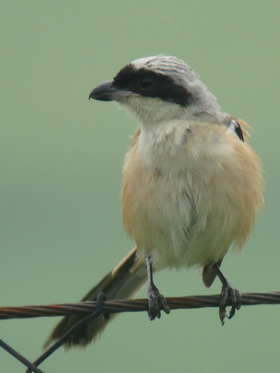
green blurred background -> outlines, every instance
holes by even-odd
[[[133,59],[161,53],[175,55],[187,61],[217,97],[224,110],[245,120],[255,128],[250,142],[263,160],[266,179],[266,209],[258,218],[254,232],[241,255],[231,252],[223,263],[223,271],[241,292],[279,290],[280,273],[279,232],[280,211],[279,206],[280,175],[279,158],[279,21],[280,1],[233,0],[161,1],[93,1],[54,0],[42,1],[2,0],[0,4],[1,34],[1,133],[0,137],[1,165],[1,250],[0,273],[1,306],[29,304],[42,304],[77,301],[132,248],[133,244],[127,237],[122,227],[119,196],[123,158],[136,124],[114,105],[88,101],[88,94],[99,83],[111,79],[118,70]],[[243,307],[234,319],[220,327],[217,309],[175,311],[152,323],[148,321],[146,314],[123,314],[114,321],[96,344],[84,350],[58,351],[41,366],[47,372],[183,372],[279,372],[280,306],[275,306]],[[1,321],[0,337],[28,358],[34,360],[40,353],[44,341],[57,319],[42,319]],[[203,287],[198,271],[164,271],[157,276],[157,285],[166,296],[218,293],[221,289],[218,281],[209,291]],[[0,348],[0,371],[4,373],[24,372],[24,367]],[[145,289],[138,296],[145,296]]]

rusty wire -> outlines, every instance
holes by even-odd
[[[38,366],[44,361],[63,344],[68,337],[79,328],[88,322],[102,314],[106,316],[113,313],[130,312],[139,312],[148,310],[148,304],[147,299],[121,300],[109,300],[105,301],[105,294],[99,293],[96,301],[88,301],[75,303],[44,305],[9,307],[0,307],[0,319],[28,318],[54,316],[67,316],[81,314],[86,315],[83,319],[75,325],[59,340],[46,351],[33,363],[24,357],[3,341],[0,339],[0,346],[13,356],[28,368],[26,372],[42,373]],[[166,298],[170,309],[193,309],[209,307],[220,307],[220,295],[210,295],[208,296],[197,296],[175,297]],[[275,292],[257,293],[242,293],[242,306],[272,304],[280,304],[280,291]],[[231,305],[230,301],[225,305]]]
[[[85,302],[61,304],[42,305],[10,307],[0,307],[0,319],[26,318],[62,316],[82,314],[91,314],[96,308],[96,301],[85,301]],[[210,295],[206,296],[202,295],[198,296],[172,297],[166,298],[170,309],[191,309],[211,307],[219,307],[220,299],[220,295]],[[104,307],[103,312],[108,314],[126,312],[136,312],[147,311],[148,307],[147,299],[131,299],[129,300],[108,300],[104,302]],[[269,304],[280,304],[280,291],[275,292],[257,293],[242,293],[242,306]]]

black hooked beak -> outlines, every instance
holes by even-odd
[[[100,85],[93,89],[89,96],[89,99],[93,99],[101,101],[114,101],[112,100],[120,101],[124,98],[130,96],[131,92],[124,90],[116,88],[113,85],[113,80],[101,84]]]

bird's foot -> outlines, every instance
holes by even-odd
[[[222,325],[224,325],[226,316],[229,319],[230,319],[235,315],[235,311],[240,309],[241,307],[241,303],[242,299],[240,294],[238,290],[232,287],[229,282],[225,282],[222,287],[221,294],[219,313],[220,320]],[[230,300],[231,304],[231,309],[229,313],[229,315],[226,315],[226,305]]]
[[[156,318],[160,318],[161,316],[161,310],[163,310],[166,314],[170,314],[170,309],[164,296],[162,295],[154,284],[150,284],[148,288],[148,315],[150,320],[154,320]]]

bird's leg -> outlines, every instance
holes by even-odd
[[[164,296],[160,294],[159,290],[158,290],[153,281],[153,273],[152,268],[151,257],[147,255],[146,262],[147,271],[148,289],[148,315],[150,320],[154,320],[156,317],[159,318],[161,317],[161,308],[167,315],[170,311],[170,309]]]
[[[241,301],[242,299],[240,294],[239,291],[232,287],[228,281],[224,276],[219,267],[216,263],[213,267],[216,273],[222,284],[221,297],[219,311],[219,315],[221,322],[222,325],[224,325],[224,321],[225,317],[229,318],[230,320],[234,315],[236,310],[239,310],[241,307]],[[231,302],[232,306],[228,317],[226,314],[226,305],[228,298]]]

